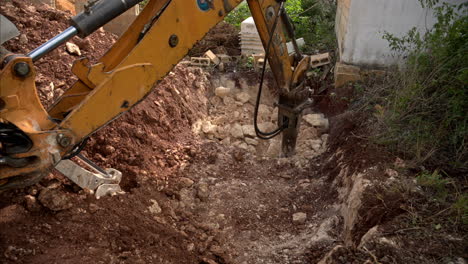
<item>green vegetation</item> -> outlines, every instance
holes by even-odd
[[[334,31],[334,27],[336,7],[335,1],[325,0],[287,0],[285,7],[295,26],[297,39],[303,37],[306,43],[304,50],[308,52],[315,50],[328,50],[333,49],[336,45],[336,40]],[[233,11],[226,17],[225,21],[239,28],[242,21],[251,16],[247,3],[243,2]]]
[[[462,175],[468,171],[468,44],[468,28],[467,3],[457,6],[445,3],[439,5],[437,0],[423,0],[422,5],[434,10],[437,20],[434,28],[423,33],[414,28],[409,31],[407,35],[400,38],[388,33],[383,37],[388,40],[392,49],[397,53],[406,56],[406,64],[384,81],[380,87],[371,89],[373,94],[371,101],[378,111],[375,115],[377,117],[376,142],[387,146],[392,150],[408,160],[412,160],[415,166],[423,165],[434,170],[439,169],[447,173]]]

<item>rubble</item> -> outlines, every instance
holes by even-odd
[[[68,42],[65,44],[67,52],[74,55],[81,56],[82,54],[80,49],[76,44],[69,42]]]
[[[73,204],[70,198],[64,191],[59,188],[55,188],[49,187],[48,188],[44,188],[39,194],[38,201],[45,207],[53,211],[60,211],[70,209],[73,205]]]
[[[293,222],[300,224],[304,223],[305,222],[307,218],[307,214],[305,213],[300,212],[293,214],[292,218]]]
[[[231,90],[232,89],[228,88],[220,86],[221,87],[216,88],[215,91],[215,95],[221,98],[222,98],[230,94]]]

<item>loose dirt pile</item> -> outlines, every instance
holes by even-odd
[[[13,39],[4,44],[5,48],[15,53],[22,54],[28,53],[69,27],[69,22],[70,14],[53,9],[46,5],[34,5],[29,1],[14,0],[10,1],[3,1],[0,5],[0,12],[14,23],[22,34],[18,37]],[[47,106],[49,105],[77,80],[70,70],[72,64],[79,56],[67,53],[63,45],[47,55],[43,58],[35,63],[37,72],[36,83],[41,101]],[[111,33],[103,31],[98,31],[84,40],[77,37],[70,41],[78,46],[82,52],[82,56],[88,57],[91,61],[95,61],[103,55],[116,40],[116,36]]]
[[[89,147],[85,149],[84,154],[92,158],[100,165],[106,168],[110,167],[120,170],[125,176],[121,185],[126,189],[135,187],[149,178],[158,179],[164,179],[179,169],[187,165],[193,157],[198,146],[190,129],[194,123],[205,115],[207,106],[207,100],[205,95],[210,84],[207,78],[208,74],[199,69],[190,69],[180,65],[175,68],[153,91],[146,99],[123,116],[95,134],[88,143]]]
[[[204,38],[195,45],[189,53],[189,56],[195,57],[199,57],[203,56],[206,51],[211,50],[216,54],[226,54],[230,56],[238,56],[241,54],[240,49],[240,45],[239,30],[233,26],[224,22],[220,22],[217,26],[211,29]]]

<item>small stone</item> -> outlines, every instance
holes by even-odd
[[[80,56],[82,55],[80,49],[76,44],[69,42],[67,42],[66,45],[66,49],[68,53]]]
[[[227,88],[231,89],[235,89],[236,85],[235,81],[233,80],[228,79],[228,81],[227,79],[224,83]]]
[[[242,150],[237,150],[233,152],[232,155],[235,160],[239,162],[243,162],[245,159],[245,152]]]
[[[233,98],[226,96],[223,98],[223,102],[225,106],[230,106],[235,104],[235,100]]]
[[[243,133],[245,136],[254,138],[255,136],[256,138],[256,134],[255,129],[253,125],[243,125],[242,127]]]
[[[231,90],[230,88],[226,88],[226,87],[221,86],[217,88],[216,87],[215,92],[216,96],[223,98],[224,97],[230,94]]]
[[[206,201],[208,199],[209,195],[209,188],[207,184],[205,183],[201,183],[198,185],[197,192],[197,197],[202,201]]]
[[[235,138],[243,138],[244,136],[243,130],[241,125],[238,122],[231,127],[230,132],[231,136]]]
[[[195,244],[193,243],[191,243],[187,245],[187,251],[189,251],[189,252],[194,250],[195,248]]]
[[[275,107],[272,112],[271,116],[271,120],[272,122],[276,122],[278,119],[278,111],[279,111],[278,107]]]
[[[321,139],[323,143],[322,143],[324,147],[327,145],[329,137],[329,134],[323,134],[321,137]]]
[[[67,194],[63,191],[59,189],[55,188],[44,188],[40,193],[38,199],[41,204],[45,207],[53,211],[59,211],[68,209],[72,207],[73,205],[70,199]]]
[[[275,158],[279,157],[281,150],[281,145],[280,141],[276,140],[272,140],[265,154],[265,156],[273,158]]]
[[[245,140],[247,144],[255,146],[258,145],[258,141],[254,139],[250,138],[245,138]]]
[[[294,214],[293,213],[292,219],[293,217],[293,222],[298,223],[300,224],[305,222],[307,218],[307,214],[305,213],[299,212]]]
[[[225,146],[229,146],[231,143],[231,138],[227,137],[221,141],[221,145],[222,144]]]
[[[27,195],[24,197],[25,201],[25,207],[28,211],[33,212],[37,212],[41,210],[41,206],[37,201],[37,200],[34,196],[30,195]]]
[[[259,107],[258,112],[258,116],[259,120],[261,120],[265,121],[269,119],[271,115],[271,111],[269,107],[263,104],[260,104]]]
[[[240,102],[244,104],[248,102],[250,99],[250,95],[246,92],[241,92],[236,95],[236,99]]]
[[[309,125],[320,128],[325,131],[328,130],[329,126],[329,122],[327,118],[325,118],[323,114],[307,114],[309,115],[305,115],[303,118]]]
[[[162,212],[162,210],[157,201],[153,199],[152,199],[149,201],[153,204],[152,205],[148,207],[149,212],[153,214],[158,214]]]
[[[233,117],[236,119],[240,117],[240,113],[238,111],[234,111],[233,113]]]
[[[265,122],[258,124],[258,128],[263,132],[268,133],[273,131],[278,128],[277,127],[277,126],[271,122]]]
[[[98,211],[100,209],[99,206],[93,203],[89,204],[89,209],[88,209],[90,213],[94,213]]]
[[[110,155],[114,153],[115,152],[115,148],[113,146],[109,145],[105,146],[103,153],[107,155]]]
[[[217,126],[212,124],[210,121],[204,121],[201,128],[204,133],[207,134],[212,134],[216,133],[216,130]]]
[[[180,185],[182,188],[186,188],[191,187],[194,183],[195,182],[191,179],[186,177],[182,177],[179,179]]]
[[[19,38],[19,43],[25,45],[23,44],[27,44],[29,40],[28,39],[26,35],[25,34],[21,34]]]

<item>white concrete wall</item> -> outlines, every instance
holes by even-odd
[[[340,61],[347,64],[352,64],[362,66],[387,66],[400,62],[399,58],[393,56],[387,41],[382,38],[385,31],[390,32],[397,36],[404,36],[412,27],[416,26],[422,31],[431,28],[435,22],[434,13],[430,10],[422,8],[418,0],[351,0],[347,16],[337,16],[336,28],[339,44]],[[455,3],[462,3],[468,0],[446,0],[446,2]]]

